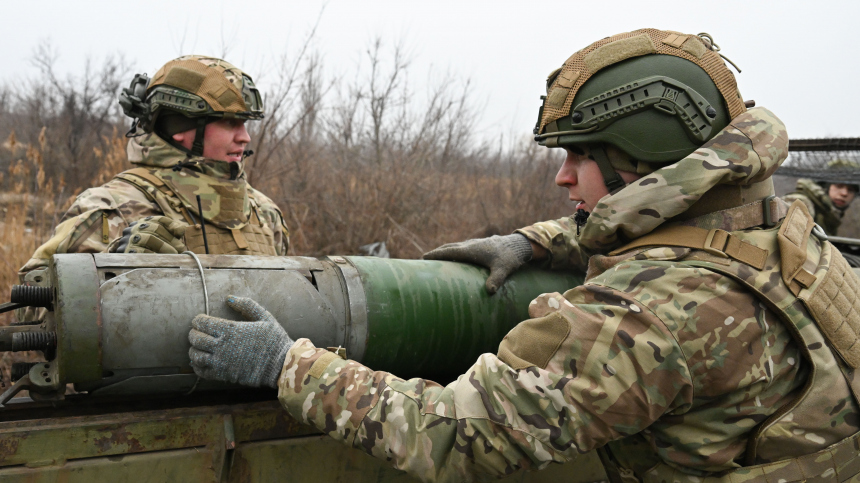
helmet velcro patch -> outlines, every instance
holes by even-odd
[[[222,106],[228,106],[239,100],[235,93],[231,90],[225,85],[220,85],[214,92],[210,92],[209,95],[216,99]]]
[[[559,73],[560,69],[555,70],[550,76],[555,82],[556,86],[548,91],[547,105],[557,108],[561,107],[564,103],[570,90],[574,85],[579,77],[579,72],[563,72]]]
[[[702,57],[708,50],[708,49],[701,41],[694,37],[689,38],[680,48],[684,51],[696,57],[697,59]]]
[[[564,72],[559,74],[557,81],[558,85],[565,88],[572,88],[575,83],[578,79],[580,74],[577,72]]]
[[[181,66],[173,66],[168,72],[163,82],[166,85],[187,91],[191,93],[195,93],[199,90],[205,79],[204,75]]]
[[[589,71],[593,73],[608,66],[633,57],[656,53],[656,49],[649,36],[644,34],[633,37],[617,40],[597,48],[586,55],[583,59]]]
[[[708,49],[696,36],[678,34],[672,33],[662,41],[662,43],[689,53],[697,58],[701,58]]]
[[[564,105],[564,103],[570,91],[570,88],[561,87],[557,85],[551,89],[546,100],[546,105],[555,108],[559,108]]]
[[[662,42],[667,45],[677,48],[681,48],[683,44],[689,37],[688,35],[675,34],[671,34],[662,41]]]

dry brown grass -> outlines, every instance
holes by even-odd
[[[38,246],[49,238],[54,227],[79,193],[88,186],[100,185],[130,165],[125,158],[125,140],[115,134],[104,142],[108,149],[94,148],[93,156],[99,163],[93,179],[78,186],[68,187],[63,177],[54,180],[45,175],[45,164],[54,161],[45,157],[49,142],[46,130],[42,129],[36,145],[17,142],[14,130],[0,149],[6,150],[13,159],[5,173],[0,171],[0,244],[4,270],[0,276],[0,289],[8,293],[8,289],[17,282],[17,270],[27,261]]]
[[[27,261],[39,245],[50,237],[54,226],[84,186],[78,186],[68,191],[63,178],[51,179],[45,175],[45,164],[52,161],[45,156],[49,143],[46,129],[42,129],[35,144],[27,144],[17,141],[14,130],[0,147],[13,159],[6,172],[0,172],[0,257],[2,263],[0,270],[0,301],[8,300],[12,286],[19,283],[17,272]],[[91,185],[102,184],[116,173],[123,170],[126,164],[124,139],[115,135],[105,141],[106,150],[99,149],[92,155],[101,162]],[[11,363],[41,360],[36,353],[20,353],[6,352],[0,355],[0,368],[4,379],[8,380]],[[12,311],[0,315],[0,325],[8,325],[14,320]]]
[[[509,233],[516,228],[536,221],[569,214],[571,208],[564,200],[564,193],[552,183],[556,163],[545,159],[508,166],[509,172],[477,166],[450,172],[440,172],[428,167],[403,166],[396,162],[386,166],[339,166],[324,157],[308,167],[307,180],[258,178],[258,187],[275,198],[283,210],[292,234],[292,253],[306,255],[355,254],[360,245],[384,240],[394,258],[418,258],[424,252],[444,243],[470,238]]]

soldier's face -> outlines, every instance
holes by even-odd
[[[236,119],[222,119],[210,123],[205,126],[204,136],[203,157],[220,161],[235,162],[241,161],[243,152],[251,140],[246,128],[244,120]],[[196,129],[172,135],[174,139],[187,149],[191,150],[196,134]]]
[[[578,202],[576,208],[591,212],[601,198],[609,194],[602,175],[596,162],[588,157],[585,151],[574,147],[565,147],[567,156],[556,176],[555,180],[557,185],[569,189],[569,200]],[[629,183],[641,177],[634,173],[618,171],[624,181]]]
[[[828,194],[835,205],[839,208],[845,208],[851,203],[856,195],[853,186],[839,183],[834,183],[829,186]]]

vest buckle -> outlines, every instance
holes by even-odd
[[[726,231],[719,229],[710,229],[704,243],[702,250],[710,254],[723,258],[730,258],[723,250],[727,244],[728,240],[731,235]],[[717,245],[719,248],[714,247],[714,239],[717,238]]]
[[[763,199],[762,205],[764,225],[770,228],[776,226],[778,220],[774,220],[774,214],[772,210],[772,204],[776,199],[776,195],[770,195]]]

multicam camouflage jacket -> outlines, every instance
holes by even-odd
[[[817,223],[824,229],[825,233],[832,236],[836,236],[844,214],[844,210],[837,207],[831,200],[827,192],[819,185],[814,181],[810,179],[798,179],[795,191],[786,195],[785,200],[790,202],[796,200],[800,200],[805,204]]]
[[[18,273],[22,279],[30,271],[47,266],[54,253],[96,253],[106,251],[110,242],[119,237],[129,223],[148,216],[163,215],[186,221],[190,225],[198,223],[199,215],[194,194],[202,195],[203,217],[207,222],[207,232],[217,243],[219,229],[242,228],[248,227],[260,232],[259,240],[266,239],[267,248],[258,250],[260,254],[285,255],[288,249],[289,235],[280,210],[273,201],[247,184],[241,163],[230,163],[188,156],[154,134],[147,134],[130,139],[128,147],[129,160],[139,168],[122,173],[104,185],[89,189],[80,194],[61,220],[51,239],[38,248],[32,257]],[[186,231],[186,245],[193,251],[203,253],[202,244],[194,244],[190,233]],[[265,229],[268,236],[262,237]]]
[[[602,447],[607,466],[614,466],[626,481],[712,481],[703,476],[723,475],[719,481],[792,481],[802,477],[831,476],[857,462],[857,440],[824,455],[767,466],[771,461],[817,451],[858,431],[860,410],[844,373],[853,376],[821,340],[820,333],[795,295],[809,291],[789,276],[790,288],[782,280],[777,231],[801,248],[792,273],[814,287],[835,256],[809,233],[804,210],[785,231],[780,227],[734,231],[737,223],[724,213],[709,222],[733,230],[727,246],[752,246],[755,268],[710,252],[681,247],[645,247],[610,255],[610,251],[655,231],[668,219],[674,219],[715,186],[756,184],[767,180],[787,155],[787,136],[781,121],[761,107],[739,116],[709,143],[678,163],[650,174],[600,201],[577,241],[571,221],[544,222],[519,231],[551,251],[553,267],[589,267],[586,284],[560,293],[544,294],[530,304],[530,317],[505,336],[496,355],[485,354],[457,380],[445,386],[423,379],[404,380],[314,347],[310,340],[300,339],[289,349],[279,381],[279,399],[291,415],[352,446],[391,463],[425,481],[473,481],[568,460],[578,454]],[[818,396],[798,405],[798,395],[812,392]],[[813,350],[827,353],[819,360],[809,354]],[[810,386],[810,373],[823,377]]]

